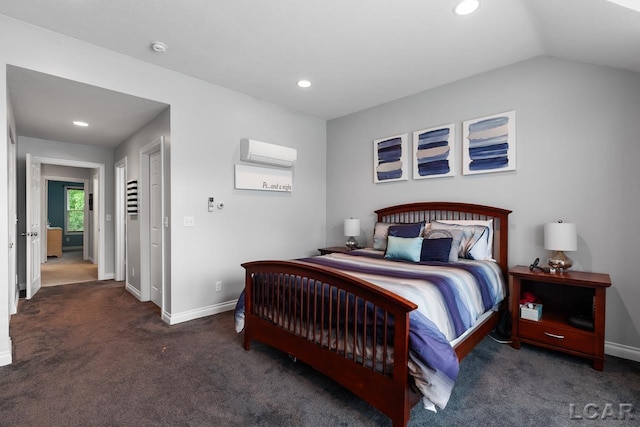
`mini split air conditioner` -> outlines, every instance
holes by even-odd
[[[297,150],[292,148],[286,147],[245,138],[242,138],[240,146],[240,154],[241,160],[245,161],[285,167],[292,167],[296,161],[297,155]]]

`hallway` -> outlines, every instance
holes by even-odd
[[[98,279],[97,264],[92,264],[90,260],[82,260],[83,253],[82,249],[76,250],[63,251],[62,257],[48,257],[46,263],[41,264],[41,282],[43,287],[74,283],[94,281]]]

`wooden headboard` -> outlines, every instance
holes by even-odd
[[[378,222],[402,223],[429,222],[433,220],[488,220],[493,219],[493,256],[501,267],[505,280],[508,276],[508,215],[512,212],[509,210],[481,205],[452,202],[420,202],[393,206],[376,210]]]

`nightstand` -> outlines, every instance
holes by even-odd
[[[512,347],[518,350],[523,342],[591,359],[595,370],[602,371],[604,366],[604,345],[606,288],[611,285],[610,276],[606,274],[572,271],[552,274],[539,271],[530,271],[527,266],[517,266],[509,271],[513,281],[513,291],[511,296],[512,310]],[[540,299],[542,306],[542,317],[537,321],[520,318],[519,301],[523,292],[530,292]],[[572,326],[569,322],[569,317],[584,316],[593,320],[593,330]]]
[[[324,255],[334,253],[345,253],[349,251],[349,250],[350,249],[345,246],[331,246],[333,247],[319,248],[318,250],[320,253],[320,255]]]

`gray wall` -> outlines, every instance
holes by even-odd
[[[170,158],[170,109],[168,108],[155,118],[126,141],[115,149],[114,160],[118,162],[125,158],[127,163],[127,180],[134,179],[140,180],[140,149],[146,145],[153,142],[163,136],[165,137],[164,151],[166,160]],[[127,274],[126,279],[128,284],[139,292],[141,291],[140,274],[135,272],[140,272],[140,223],[138,215],[127,215],[126,225],[127,241]],[[168,279],[165,285],[165,311],[171,313],[170,282],[170,270],[166,270],[165,275]],[[170,190],[170,179],[169,162],[165,160],[165,190]],[[170,233],[166,233],[165,239],[165,253],[170,253]],[[170,208],[170,193],[167,193],[165,198],[166,202],[165,211],[168,215]],[[170,262],[164,268],[170,268]]]
[[[640,180],[640,143],[640,74],[546,57],[540,57],[463,80],[329,122],[327,128],[327,241],[330,245],[343,243],[342,227],[343,219],[351,216],[361,218],[363,239],[372,244],[373,209],[413,201],[459,201],[491,205],[512,210],[510,230],[510,265],[528,264],[536,257],[546,258],[549,253],[543,249],[542,224],[560,219],[577,223],[579,237],[578,250],[568,254],[575,261],[575,269],[610,273],[613,285],[608,291],[606,337],[609,352],[618,344],[632,347],[637,357],[640,346],[640,312],[637,307],[640,297],[637,275],[636,237],[640,231],[636,213],[640,207],[640,192],[635,188]],[[456,124],[456,177],[373,184],[373,139],[400,134],[452,122]],[[461,175],[461,121],[510,110],[516,110],[517,136],[517,171],[466,176]]]
[[[289,258],[310,255],[325,243],[326,157],[326,122],[249,96],[143,62],[0,15],[0,36],[13,42],[0,45],[0,77],[6,78],[6,65],[13,65],[164,103],[171,106],[170,122],[171,136],[169,165],[171,205],[169,216],[171,253],[170,270],[170,321],[180,322],[231,308],[244,286],[244,272],[240,263],[263,258]],[[239,162],[239,141],[245,137],[296,148],[299,160],[294,168],[294,190],[290,195],[234,189],[234,164]],[[110,202],[106,214],[113,214],[113,161],[106,168],[108,187],[106,197]],[[0,199],[6,196],[6,154],[0,154]],[[207,199],[210,195],[225,203],[225,209],[207,213]],[[113,272],[113,221],[108,232],[109,272]],[[7,277],[0,277],[0,298],[8,293]],[[184,216],[195,217],[195,228],[183,227]],[[6,102],[0,104],[0,122],[7,122]],[[0,344],[8,342],[8,330],[0,330]],[[0,99],[6,99],[6,85],[0,85]],[[223,291],[215,292],[215,281],[223,281]],[[0,227],[0,241],[6,241],[7,230]],[[6,141],[5,132],[0,134],[0,141]],[[0,263],[7,262],[6,252]]]

